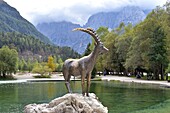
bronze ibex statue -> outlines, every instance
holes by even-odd
[[[94,38],[95,42],[95,47],[93,51],[87,56],[85,56],[79,59],[68,59],[64,62],[63,69],[63,75],[66,83],[65,84],[68,91],[70,93],[72,92],[70,88],[70,80],[71,76],[77,76],[81,75],[81,79],[82,91],[83,97],[85,94],[85,78],[87,78],[87,84],[86,95],[89,96],[88,92],[89,92],[91,80],[91,73],[95,64],[97,58],[99,54],[107,52],[108,50],[103,44],[100,40],[98,36],[95,31],[91,28],[77,28],[72,31],[76,31],[79,30],[85,32],[89,34]]]

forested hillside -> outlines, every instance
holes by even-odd
[[[50,43],[49,39],[39,32],[32,24],[22,17],[18,11],[14,8],[10,6],[5,2],[4,1],[0,1],[0,31],[3,32],[14,32],[14,31],[34,36],[34,37],[39,39],[46,43]]]
[[[8,47],[13,48],[17,50],[21,59],[21,57],[25,59],[25,60],[32,59],[32,60],[36,59],[40,61],[48,60],[47,59],[49,55],[50,57],[50,55],[62,58],[62,60],[65,60],[67,58],[74,57],[72,58],[79,57],[78,53],[74,52],[73,50],[68,47],[58,47],[47,44],[46,44],[41,41],[40,40],[28,35],[22,34],[16,32],[12,32],[6,33],[0,32],[0,48],[5,45],[10,46]]]

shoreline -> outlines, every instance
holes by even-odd
[[[0,81],[0,84],[15,83],[33,82],[44,82],[59,81],[64,81],[63,75],[62,77],[61,74],[54,74],[50,77],[52,78],[34,78],[33,76],[37,75],[38,74],[34,74],[26,73],[27,74],[19,75],[14,75],[14,78],[18,79],[16,80],[10,80]],[[111,80],[115,81],[114,80],[122,82],[129,82],[140,83],[151,84],[155,84],[162,85],[166,87],[170,87],[170,83],[167,82],[169,81],[164,81],[148,80],[144,80],[130,77],[120,76],[107,75],[105,76],[98,76],[99,78],[99,80],[105,81],[103,80],[109,81],[113,81]],[[74,79],[74,77],[71,77],[72,82],[74,80],[78,81],[81,79]],[[93,82],[93,79],[92,80]]]
[[[122,82],[131,82],[138,83],[153,84],[163,85],[169,87],[170,87],[170,83],[167,82],[169,81],[163,81],[149,80],[144,80],[130,77],[120,76],[111,76],[107,75],[109,76],[104,76],[100,79],[109,81],[113,80],[116,80]]]

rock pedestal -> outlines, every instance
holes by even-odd
[[[83,96],[81,95],[83,94],[67,94],[61,97],[57,98],[53,100],[49,103],[45,104],[30,104],[24,107],[24,113],[108,113],[108,109],[101,104],[95,94],[91,93],[88,95],[90,95],[89,97]]]

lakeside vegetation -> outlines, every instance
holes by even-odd
[[[38,68],[45,67],[42,65],[50,65],[46,63],[48,63],[48,59],[52,57],[52,61],[54,64],[55,69],[51,69],[53,70],[52,71],[61,71],[63,61],[68,58],[79,58],[80,56],[79,54],[70,48],[68,47],[57,47],[52,45],[46,44],[38,39],[34,38],[34,37],[16,32],[11,32],[3,33],[5,32],[0,32],[0,79],[1,77],[3,78],[7,76],[5,75],[12,75],[12,73],[16,73],[17,71],[21,71],[21,72],[25,71],[29,71],[30,73],[36,66],[36,70],[38,66]],[[51,70],[46,70],[47,72],[51,71]],[[47,69],[46,66],[45,69]]]
[[[170,72],[170,20],[170,2],[168,2],[162,7],[157,7],[149,14],[148,15],[145,20],[135,26],[133,26],[130,24],[126,26],[122,22],[118,28],[112,30],[108,30],[110,29],[105,27],[100,27],[97,31],[98,34],[104,44],[109,50],[108,54],[105,54],[99,57],[96,64],[96,67],[98,71],[102,71],[106,69],[113,72],[117,74],[121,74],[128,75],[129,73],[132,75],[141,74],[142,76],[144,71],[145,72],[149,75],[149,74],[153,76],[153,79],[160,80],[158,79],[164,80],[164,76],[169,72]],[[94,46],[93,43],[87,50],[90,48],[91,51]],[[161,78],[158,76],[161,75]]]
[[[39,62],[37,61],[33,63],[29,62],[31,61],[27,62],[26,63],[24,59],[20,60],[19,61],[18,53],[15,49],[11,49],[7,46],[3,46],[0,50],[0,79],[1,77],[3,81],[4,78],[11,78],[12,73],[16,73],[18,71],[27,71],[35,73],[39,73],[43,78],[44,75],[44,77],[48,75],[49,78],[51,74],[51,72],[56,71],[62,71],[62,68],[63,62],[61,58],[57,61],[51,56],[48,57],[48,61],[46,62]]]

